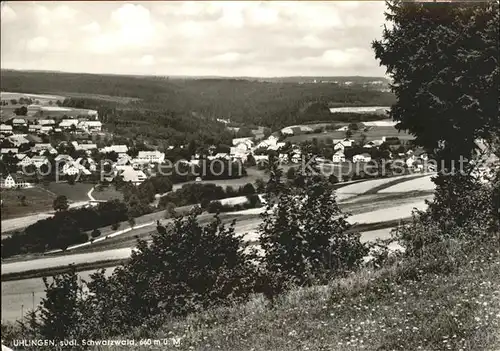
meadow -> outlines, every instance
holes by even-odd
[[[2,189],[1,194],[2,203],[1,218],[3,220],[14,218],[45,211],[52,210],[53,202],[56,196],[56,195],[49,191],[38,187],[32,187],[34,188],[18,189]]]

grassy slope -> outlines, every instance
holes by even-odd
[[[500,322],[500,253],[496,253],[465,265],[452,274],[426,274],[419,281],[399,279],[404,268],[399,264],[376,272],[365,270],[349,278],[336,281],[328,287],[306,288],[292,291],[271,308],[262,297],[256,297],[245,305],[226,308],[220,308],[189,316],[185,319],[167,320],[159,331],[147,336],[156,339],[163,339],[175,336],[181,338],[181,350],[361,350],[499,350]],[[137,330],[123,337],[127,339],[144,337],[144,331]],[[163,347],[135,348],[140,350],[167,349]],[[125,350],[125,348],[116,347],[109,350]]]
[[[1,211],[1,216],[2,220],[14,218],[44,211],[52,210],[54,200],[56,196],[52,193],[38,187],[33,188],[10,190],[3,189],[1,192],[1,198],[3,201],[3,205]],[[26,206],[23,206],[18,197],[21,196],[26,196]]]

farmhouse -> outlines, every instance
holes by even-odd
[[[345,162],[345,155],[343,151],[342,150],[338,150],[332,157],[332,162],[337,163]]]
[[[87,169],[80,163],[75,161],[76,162],[69,162],[63,165],[62,172],[65,175],[75,175],[80,174],[89,175],[92,173]]]
[[[144,172],[140,170],[136,170],[129,166],[125,166],[121,171],[119,171],[118,175],[122,177],[123,181],[132,183],[135,185],[142,183],[147,178]]]
[[[374,141],[370,141],[363,146],[365,148],[371,148],[380,146],[383,142],[382,140],[372,140]]]
[[[80,150],[89,151],[97,149],[97,146],[98,145],[90,143],[88,144],[81,143],[83,144],[77,144],[76,150]]]
[[[28,131],[31,132],[35,133],[40,131],[42,126],[40,125],[34,124],[30,124],[28,128]]]
[[[128,151],[128,146],[126,145],[110,145],[112,146],[107,146],[100,149],[100,152],[103,153],[109,153],[114,152],[118,154],[120,157],[120,154],[126,154]]]
[[[78,128],[89,132],[96,131],[96,132],[100,132],[102,128],[102,123],[99,121],[82,121],[78,124]]]
[[[232,143],[235,148],[237,152],[244,153],[249,151],[254,145],[253,141],[249,138],[236,138],[232,140]]]
[[[367,162],[371,161],[371,157],[368,153],[364,153],[362,154],[358,154],[353,156],[353,161],[354,163],[361,162]]]
[[[12,122],[13,127],[23,127],[27,126],[27,121],[25,119],[19,118],[14,118]]]
[[[9,153],[13,154],[17,154],[18,152],[18,148],[1,148],[1,154],[9,154]]]
[[[39,121],[38,119],[38,124],[42,126],[54,126],[55,124],[55,120],[51,119],[40,119]]]
[[[126,165],[130,165],[131,163],[132,158],[128,155],[126,154],[124,154],[120,156],[119,157],[117,160],[116,165],[122,165],[120,166]]]
[[[354,140],[345,138],[347,139],[335,139],[333,140],[334,150],[343,150],[347,147],[352,147]]]
[[[86,158],[85,158],[80,157],[76,159],[75,162],[81,169],[85,169],[83,171],[84,174],[90,174],[90,172],[86,173],[87,169],[91,171],[96,171],[97,169],[97,165],[95,161],[91,158],[90,157]],[[88,167],[85,167],[86,162],[88,165]]]
[[[0,133],[7,134],[12,134],[13,132],[13,127],[11,125],[1,124],[0,127]]]
[[[40,133],[44,134],[48,134],[53,131],[53,127],[49,125],[43,125],[45,126],[41,126],[41,128],[39,132]]]
[[[40,154],[40,155],[46,153],[44,152],[48,152],[51,154],[56,154],[58,153],[56,149],[49,143],[36,143],[31,149],[32,152]]]
[[[8,138],[8,139],[14,146],[18,147],[23,144],[28,143],[29,143],[29,140],[23,135],[19,134],[17,135],[13,135]]]
[[[48,165],[49,163],[49,161],[47,157],[45,156],[33,156],[31,159],[32,162],[35,167],[39,168],[43,165]]]
[[[18,167],[25,167],[32,164],[33,163],[30,157],[24,154],[17,154],[19,160],[20,160],[17,164]]]
[[[29,186],[30,184],[25,181],[22,178],[15,175],[10,174],[6,177],[0,179],[0,187],[6,189],[21,188],[25,188]]]
[[[75,126],[75,128],[78,124],[78,120],[76,119],[64,119],[59,123],[59,127],[62,129],[69,129],[73,127],[71,126]]]
[[[140,161],[150,163],[163,163],[165,159],[165,154],[161,152],[157,151],[139,151],[137,158]]]

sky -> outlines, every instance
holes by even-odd
[[[282,76],[384,76],[385,70],[375,58],[370,43],[375,39],[380,39],[383,30],[385,5],[383,1],[331,1],[327,2],[287,1],[246,2],[232,1],[211,2],[207,1],[137,2],[67,2],[5,1],[1,7],[1,67],[13,69],[52,70],[72,72],[154,75],[227,76],[277,77]]]

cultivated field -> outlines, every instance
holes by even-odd
[[[120,104],[124,104],[135,101],[139,101],[140,99],[139,98],[131,97],[119,96],[115,96],[100,94],[83,93],[71,92],[64,92],[60,94],[62,94],[70,98],[84,98],[91,99],[100,100],[119,103]]]
[[[1,100],[9,100],[14,99],[18,100],[20,98],[30,98],[34,100],[38,100],[41,104],[45,104],[50,102],[51,101],[55,103],[58,100],[63,101],[65,97],[66,96],[58,95],[51,95],[26,93],[16,92],[0,92],[0,96]]]
[[[411,140],[415,138],[413,136],[403,131],[399,132],[397,129],[392,126],[383,125],[381,126],[371,126],[369,130],[365,132],[362,130],[354,132],[351,138],[355,140],[360,138],[361,134],[364,134],[366,137],[366,141],[381,139],[383,137],[397,137],[403,140]],[[326,131],[328,132],[305,134],[291,136],[286,138],[285,141],[289,141],[293,143],[299,143],[307,140],[311,140],[315,138],[319,140],[330,139],[340,139],[345,138],[347,132],[341,131]],[[331,122],[335,124],[342,125],[340,123]]]

